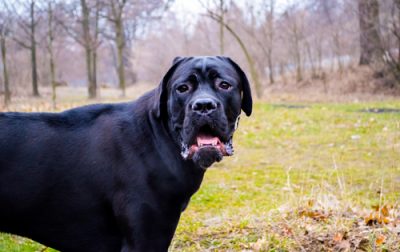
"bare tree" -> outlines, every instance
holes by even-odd
[[[18,26],[20,27],[23,34],[20,37],[19,34],[13,33],[13,38],[20,46],[26,49],[30,50],[31,61],[32,93],[36,97],[40,96],[38,85],[38,81],[37,48],[36,29],[38,25],[39,21],[37,17],[37,4],[35,0],[31,0],[27,1],[16,1],[7,5],[7,8],[16,18]]]
[[[91,8],[90,7],[87,0],[80,0],[81,16],[81,22],[83,34],[83,45],[85,50],[88,81],[89,83],[88,88],[89,98],[97,98],[97,52],[99,33],[99,22],[100,4],[99,0],[94,0],[94,6]],[[91,15],[91,9],[93,8],[94,10],[94,15]],[[93,25],[90,24],[93,23]]]
[[[206,8],[206,16],[217,22],[218,24],[223,25],[228,32],[232,35],[239,45],[241,49],[244,54],[250,69],[250,74],[253,81],[257,97],[261,99],[263,91],[256,68],[254,59],[253,58],[246,46],[246,45],[242,39],[239,35],[232,27],[232,26],[227,23],[227,20],[223,20],[220,14],[212,9],[210,6],[206,6],[202,5]]]
[[[66,16],[61,19],[59,17],[57,21],[74,40],[83,47],[85,52],[86,72],[88,84],[88,97],[91,99],[97,97],[97,56],[98,58],[97,50],[101,42],[100,39],[100,25],[101,11],[103,11],[103,4],[101,0],[78,0],[64,4],[64,12]]]
[[[397,84],[400,79],[400,0],[391,0],[393,1],[381,2],[383,10],[383,20],[381,28],[381,44],[383,52],[384,70],[385,74],[390,76],[392,74],[396,81],[392,82]]]
[[[218,12],[221,19],[221,22],[219,22],[219,36],[220,50],[220,54],[223,55],[224,55],[224,30],[225,14],[227,11],[227,4],[225,0],[218,0]]]
[[[10,33],[10,27],[9,29],[10,21],[10,20],[6,12],[0,12],[0,44],[1,52],[2,64],[3,72],[4,94],[4,106],[5,104],[6,108],[11,100],[11,94],[9,84],[9,80],[7,53],[7,39]]]
[[[123,56],[125,48],[125,43],[124,20],[123,18],[124,10],[127,4],[127,0],[111,0],[107,2],[108,12],[107,19],[111,24],[115,35],[111,37],[114,42],[117,50],[117,70],[119,82],[119,86],[122,92],[122,96],[124,97],[126,93],[125,73],[125,69],[123,60]]]
[[[127,56],[131,56],[130,52],[132,41],[135,38],[136,26],[144,20],[149,22],[160,17],[160,14],[156,11],[168,8],[169,1],[164,2],[160,0],[152,1],[146,1],[134,0],[130,1],[124,0],[110,0],[104,2],[105,7],[107,12],[105,17],[111,25],[112,34],[106,34],[106,36],[112,40],[116,49],[117,71],[119,82],[119,86],[122,92],[121,96],[125,96],[126,82],[125,73],[129,60]]]
[[[47,45],[46,47],[48,52],[49,62],[50,81],[51,85],[52,93],[52,105],[53,109],[56,109],[56,97],[57,99],[56,88],[57,85],[56,80],[56,69],[54,57],[54,45],[56,26],[55,17],[55,13],[54,8],[58,1],[54,0],[46,0],[47,4],[46,9],[47,16],[46,14],[47,20]]]
[[[379,30],[380,25],[379,16],[379,4],[378,0],[358,0],[359,26],[360,24],[360,47],[361,51],[360,56],[360,65],[369,65],[369,64],[382,61],[382,55],[381,40]]]
[[[392,23],[392,32],[395,37],[397,41],[397,59],[399,71],[400,73],[400,0],[394,0],[392,11],[392,14],[391,12],[393,22]]]
[[[275,29],[274,24],[274,18],[275,0],[263,0],[261,3],[249,2],[246,3],[246,8],[245,12],[250,18],[250,24],[240,24],[241,27],[246,31],[249,36],[247,43],[255,43],[257,46],[251,48],[259,69],[263,73],[267,65],[268,69],[268,75],[270,83],[273,84],[274,82],[274,64],[272,58]],[[260,6],[256,6],[257,3]]]
[[[270,0],[268,5],[266,14],[267,16],[266,21],[266,25],[264,31],[266,31],[267,45],[266,51],[267,53],[267,59],[269,71],[269,75],[270,83],[273,84],[274,82],[274,66],[272,58],[274,41],[274,37],[275,33],[274,34],[275,27],[274,29],[275,4],[275,0]]]
[[[344,5],[341,1],[335,0],[328,1],[322,0],[312,0],[308,8],[309,13],[307,22],[312,24],[307,25],[306,34],[307,34],[306,43],[306,49],[309,56],[309,60],[311,65],[312,75],[317,77],[317,69],[320,73],[322,69],[321,65],[323,50],[327,51],[331,51],[333,56],[332,63],[336,62],[341,75],[344,66],[341,58],[343,55],[344,48],[343,41],[345,22],[349,22],[349,18],[344,16]],[[328,48],[322,48],[321,44],[325,39],[330,42],[331,46]],[[312,48],[316,49],[316,57],[314,57],[313,58]],[[317,66],[314,63],[314,58],[318,61]],[[313,47],[310,43],[311,39],[313,42]]]
[[[296,79],[298,82],[303,80],[303,66],[302,61],[303,63],[302,52],[302,46],[301,44],[304,38],[303,23],[304,14],[300,10],[298,13],[296,6],[294,5],[288,8],[284,14],[284,20],[286,21],[286,25],[288,33],[288,38],[290,46],[290,50],[292,53],[294,60],[296,71]]]
[[[256,40],[257,43],[260,47],[267,62],[268,70],[269,81],[272,85],[275,81],[274,74],[273,49],[274,49],[275,31],[274,23],[275,17],[275,0],[262,0],[262,10],[265,16],[265,20],[261,27],[260,32],[262,36],[262,40],[258,39],[256,35],[253,36]]]

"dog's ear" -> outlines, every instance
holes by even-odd
[[[182,60],[183,58],[184,60],[184,57],[178,56],[174,58],[172,63],[173,65],[178,62]]]
[[[251,91],[250,85],[248,79],[246,75],[243,71],[233,60],[228,57],[224,57],[235,69],[239,76],[242,88],[242,109],[248,117],[249,116],[250,116],[252,112],[252,104],[253,106]]]
[[[165,75],[164,76],[161,81],[155,92],[155,97],[153,111],[157,118],[160,118],[163,111],[165,111],[167,106],[168,91],[167,88],[168,83],[170,80],[177,67],[183,62],[185,58],[183,57],[177,57],[173,60],[172,65]]]

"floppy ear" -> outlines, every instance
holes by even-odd
[[[174,64],[182,60],[183,59],[185,58],[183,57],[178,56],[174,58],[172,64]]]
[[[160,118],[163,110],[166,110],[168,92],[167,87],[169,81],[177,67],[183,62],[185,58],[183,57],[177,57],[173,60],[173,64],[164,76],[161,81],[159,85],[155,91],[155,96],[154,100],[153,111],[157,118]]]
[[[224,57],[235,69],[239,76],[242,88],[242,109],[248,117],[249,116],[250,116],[252,112],[252,103],[253,105],[251,91],[249,82],[247,77],[241,68],[232,60],[228,57]]]

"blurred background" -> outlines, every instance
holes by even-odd
[[[73,101],[78,98],[117,99],[131,99],[156,85],[170,66],[174,56],[199,55],[225,55],[231,57],[245,70],[253,85],[254,95],[259,98],[270,96],[306,98],[315,100],[342,99],[349,96],[366,97],[370,95],[399,95],[400,65],[400,0],[259,0],[255,1],[233,0],[76,0],[0,0],[0,40],[1,44],[0,79],[1,104],[5,108],[20,98],[39,97],[54,109],[58,100]]]

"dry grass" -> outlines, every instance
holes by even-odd
[[[0,104],[0,111],[20,111],[31,112],[50,111],[55,111],[55,112],[87,104],[94,103],[120,102],[129,101],[137,98],[154,87],[154,85],[150,85],[145,83],[141,83],[127,88],[125,97],[121,97],[121,91],[114,88],[102,88],[98,90],[98,98],[89,100],[87,98],[87,88],[79,87],[57,87],[57,96],[56,109],[54,110],[51,101],[51,89],[47,87],[40,88],[41,98],[34,98],[24,92],[19,92],[17,97],[12,97],[12,103],[6,107],[2,104]]]
[[[400,86],[389,88],[386,82],[389,80],[382,78],[375,78],[372,70],[368,67],[355,67],[351,65],[342,71],[327,72],[312,79],[309,74],[301,81],[296,83],[295,76],[291,75],[286,76],[285,80],[278,78],[276,84],[267,84],[264,93],[264,99],[270,100],[270,98],[286,101],[305,102],[345,102],[378,101],[396,100],[400,93]]]
[[[254,118],[243,119],[240,131],[236,138],[237,146],[237,156],[209,170],[202,188],[194,197],[178,228],[172,251],[353,251],[398,251],[400,242],[399,232],[400,218],[399,210],[400,152],[400,113],[384,113],[378,114],[362,112],[371,107],[388,107],[400,109],[400,102],[373,102],[375,103],[319,104],[289,104],[291,105],[257,103]]]

